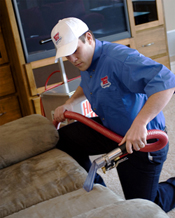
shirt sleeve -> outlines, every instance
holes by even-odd
[[[121,77],[122,81],[125,85],[131,92],[138,93],[143,93],[147,95],[148,97],[153,94],[157,92],[161,91],[175,87],[175,76],[168,68],[161,64],[156,62],[153,60],[142,55],[138,53],[139,54],[130,55],[125,59],[122,71],[121,72]]]

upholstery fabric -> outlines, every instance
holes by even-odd
[[[33,115],[27,116],[11,122],[4,125],[0,126],[0,169],[9,166],[13,164],[42,153],[53,148],[56,144],[59,138],[57,131],[53,125],[49,120],[44,117],[40,115],[35,114]]]
[[[55,148],[51,150],[39,155],[0,170],[0,218],[4,217],[18,211],[22,210],[38,203],[73,191],[82,187],[86,178],[87,174],[85,170],[71,157],[62,151]],[[20,217],[26,217],[25,215]]]
[[[134,200],[130,200],[119,202],[114,204],[110,204],[102,207],[97,208],[86,213],[80,214],[82,215],[75,216],[72,218],[99,218],[103,217],[110,218],[168,218],[168,215],[162,210],[161,210],[159,206],[149,201],[141,199],[132,199]]]
[[[6,218],[17,218],[21,217],[30,218],[41,218],[39,217],[46,218],[69,218],[97,208],[102,207],[108,204],[116,203],[123,200],[109,189],[100,185],[95,184],[92,192],[87,192],[82,188],[73,192],[54,198],[36,205],[24,210],[12,215],[11,215]]]

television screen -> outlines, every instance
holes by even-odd
[[[97,39],[102,40],[110,41],[114,41],[130,37],[130,29],[127,8],[126,0],[13,0],[14,9],[18,25],[26,61],[26,62],[30,62],[41,59],[54,56],[56,52],[53,44],[51,41],[47,43],[41,44],[40,41],[50,38],[51,31],[53,27],[57,24],[58,20],[68,17],[75,17],[79,18],[85,22],[89,27],[92,31]]]

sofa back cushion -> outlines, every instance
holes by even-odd
[[[33,114],[0,126],[0,169],[4,168],[34,156],[42,153],[55,147],[56,144],[59,138],[57,131],[51,122],[46,118],[42,116],[37,114]]]
[[[82,188],[87,175],[86,171],[77,163],[74,159],[64,152],[56,148],[55,148],[41,154],[0,170],[0,218],[2,218],[14,213],[20,211],[44,201],[48,200],[75,190]],[[17,215],[18,218],[35,217],[35,215],[28,214],[30,215],[19,216]],[[57,217],[59,217],[59,208],[57,208]],[[55,215],[51,214],[52,218]]]

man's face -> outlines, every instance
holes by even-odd
[[[76,67],[80,70],[82,71],[86,71],[89,67],[91,65],[92,59],[94,52],[95,47],[95,43],[92,38],[92,37],[93,36],[88,33],[86,33],[86,37],[85,42],[84,44],[79,38],[78,43],[77,50],[71,55],[70,56],[66,56],[67,60],[68,60]]]

